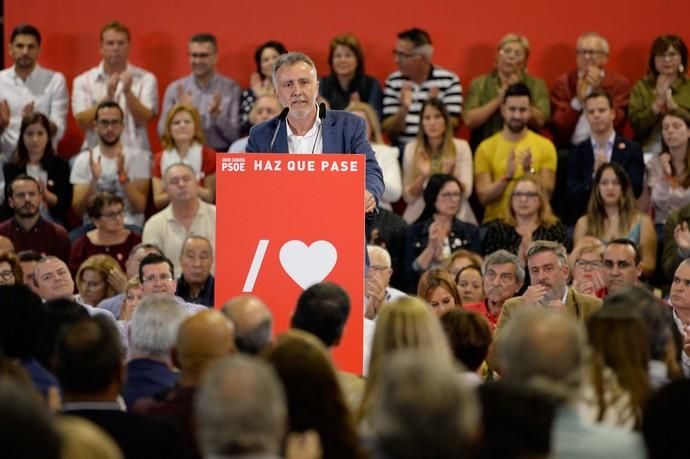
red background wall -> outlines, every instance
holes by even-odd
[[[191,34],[202,31],[212,32],[218,37],[220,50],[219,70],[245,87],[254,68],[253,51],[258,44],[268,39],[279,39],[291,50],[302,50],[315,59],[320,74],[328,73],[327,58],[329,39],[340,32],[355,32],[365,47],[367,72],[382,80],[395,68],[391,53],[397,32],[415,26],[426,29],[431,35],[435,48],[434,62],[458,72],[466,88],[472,78],[492,68],[496,43],[505,33],[514,32],[527,35],[532,48],[528,66],[530,73],[544,78],[550,86],[558,75],[574,67],[574,42],[581,32],[595,30],[607,37],[611,46],[609,68],[621,72],[634,82],[644,74],[649,46],[655,36],[664,33],[680,34],[689,43],[688,22],[690,3],[686,0],[668,0],[662,3],[648,2],[582,0],[576,1],[552,0],[455,2],[447,0],[398,0],[394,1],[352,0],[333,2],[310,0],[288,2],[272,0],[254,1],[207,0],[203,2],[177,2],[154,0],[104,2],[80,0],[5,0],[5,31],[7,39],[14,25],[25,21],[37,25],[43,36],[42,65],[63,71],[70,87],[74,76],[99,63],[98,34],[103,24],[114,19],[124,22],[132,32],[131,63],[150,69],[157,77],[161,94],[170,80],[189,73],[185,44]],[[81,141],[81,135],[70,115],[70,126],[60,150],[66,157],[75,154]]]

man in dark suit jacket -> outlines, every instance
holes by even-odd
[[[101,317],[89,318],[80,320],[65,330],[58,344],[56,352],[56,372],[62,388],[64,397],[63,413],[82,417],[94,423],[106,432],[118,445],[126,458],[182,458],[184,452],[179,434],[173,426],[163,421],[146,418],[126,412],[122,400],[119,396],[124,380],[123,358],[118,333],[113,325]]]
[[[301,53],[292,52],[280,56],[274,65],[273,80],[276,95],[284,109],[280,116],[255,126],[250,131],[246,152],[319,153],[360,153],[366,155],[366,175],[365,212],[368,213],[374,210],[384,190],[382,172],[375,158],[375,154],[367,139],[364,121],[356,116],[345,112],[319,109],[316,103],[318,92],[318,82],[315,65],[309,57]]]
[[[587,205],[593,186],[594,175],[601,165],[608,162],[618,163],[626,172],[630,178],[635,197],[639,197],[643,190],[645,168],[642,148],[636,143],[616,134],[614,129],[615,111],[613,107],[611,96],[605,92],[598,90],[590,93],[585,99],[585,113],[591,129],[591,137],[571,149],[568,155],[567,180],[567,197],[571,210],[570,218],[572,223],[585,213]]]

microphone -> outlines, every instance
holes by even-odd
[[[320,103],[318,107],[319,108],[318,115],[319,119],[321,120],[315,141],[312,148],[312,154],[314,153],[316,144],[318,141],[320,133],[321,134],[323,127],[323,120],[325,119],[326,113],[326,107],[325,103]]]
[[[280,113],[278,117],[278,123],[273,134],[270,144],[269,149],[273,153],[273,149],[276,138],[281,125],[281,122],[285,120],[287,116],[289,111],[289,107],[285,107]]]

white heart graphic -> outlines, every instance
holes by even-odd
[[[324,280],[335,266],[338,256],[337,251],[334,245],[327,241],[323,240],[316,241],[308,247],[304,242],[297,240],[292,240],[285,243],[280,249],[279,258],[282,266],[286,273],[301,287],[305,289]]]

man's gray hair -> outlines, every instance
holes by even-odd
[[[482,270],[483,275],[485,275],[491,266],[496,265],[510,263],[515,267],[515,275],[517,283],[522,284],[525,278],[525,270],[518,256],[504,249],[500,249],[487,256],[484,260]]]
[[[183,243],[181,247],[180,256],[181,257],[184,253],[185,248],[187,243],[192,240],[201,240],[205,241],[208,245],[211,253],[211,256],[213,256],[213,247],[210,241],[207,237],[200,235],[190,235],[185,238]]]
[[[301,62],[305,63],[313,69],[315,80],[318,81],[317,71],[316,66],[313,60],[305,54],[301,52],[289,52],[280,55],[274,63],[272,73],[272,81],[275,88],[278,88],[277,79],[277,73],[280,67],[284,65],[291,66]]]
[[[546,252],[548,251],[553,253],[558,259],[560,267],[568,266],[567,261],[567,252],[565,248],[562,244],[552,241],[538,240],[531,243],[527,250],[526,255],[527,260],[540,253]]]
[[[599,39],[602,45],[603,50],[608,57],[609,53],[609,44],[607,40],[601,35],[595,32],[591,31],[592,32],[586,32],[580,35],[575,43],[578,44],[582,40],[586,38],[590,38],[591,37]]]
[[[391,267],[392,265],[391,257],[388,251],[384,248],[380,246],[376,245],[367,245],[367,250],[370,254],[369,257],[372,258],[372,255],[377,254],[385,260],[386,267]]]
[[[182,162],[178,162],[170,165],[166,168],[163,175],[163,179],[164,185],[167,185],[168,175],[169,171],[174,167],[180,166],[185,168],[189,170],[192,174],[194,176],[194,180],[196,180],[196,173],[192,166],[186,163]]]
[[[504,379],[523,385],[535,387],[563,401],[571,399],[579,393],[587,357],[587,342],[584,327],[567,313],[545,310],[539,307],[525,305],[506,325],[498,337],[497,344],[497,357]]]
[[[155,358],[167,358],[176,343],[178,330],[182,322],[188,315],[182,306],[172,296],[164,294],[155,294],[143,298],[136,308],[130,326],[130,353],[142,356],[147,356]]]
[[[479,405],[475,394],[464,384],[457,369],[450,361],[440,359],[417,350],[402,350],[394,353],[385,364],[372,411],[372,424],[376,440],[383,450],[384,456],[402,459],[428,457],[464,457],[467,453],[469,444],[479,425]]]
[[[196,413],[200,446],[205,456],[218,455],[275,454],[279,452],[287,418],[287,410],[284,392],[277,376],[270,366],[260,359],[239,355],[224,358],[212,364],[202,381],[196,404]]]

